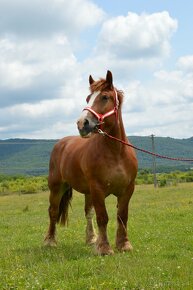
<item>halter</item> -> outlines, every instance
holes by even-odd
[[[116,118],[117,121],[118,117],[118,111],[119,103],[117,91],[114,89],[115,94],[114,103],[114,107],[113,109],[109,111],[104,114],[96,113],[98,112],[94,111],[91,107],[88,107],[88,106],[83,109],[83,111],[86,110],[90,112],[96,117],[99,122],[99,127],[101,130],[101,126],[105,118],[106,118],[114,114],[115,114]]]

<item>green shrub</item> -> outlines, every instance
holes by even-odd
[[[32,177],[26,176],[0,176],[0,193],[34,193],[43,191],[47,191],[48,189],[47,181],[47,177],[45,176]]]
[[[159,181],[158,184],[160,187],[163,187],[167,185],[167,183],[166,179],[163,179]]]

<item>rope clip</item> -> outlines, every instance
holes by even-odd
[[[98,129],[98,133],[102,135],[103,136],[107,135],[106,134],[105,132],[100,129]]]

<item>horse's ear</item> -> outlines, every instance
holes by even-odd
[[[113,86],[113,77],[111,71],[108,70],[106,76],[106,81],[111,89]]]
[[[94,82],[94,80],[90,74],[89,78],[89,82],[91,86]]]

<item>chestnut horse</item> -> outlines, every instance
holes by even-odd
[[[56,245],[55,233],[57,222],[66,223],[68,212],[68,208],[72,195],[72,188],[85,195],[85,215],[87,220],[86,233],[86,244],[96,244],[96,250],[99,255],[104,255],[113,254],[113,251],[109,243],[107,235],[107,230],[108,216],[105,204],[105,199],[108,195],[112,194],[117,197],[117,223],[116,246],[119,251],[130,251],[132,247],[128,239],[127,231],[128,209],[129,202],[134,190],[136,174],[137,174],[137,161],[135,153],[133,149],[120,143],[98,134],[98,129],[100,128],[113,136],[121,139],[127,141],[122,119],[121,109],[123,100],[123,92],[114,88],[112,73],[107,71],[106,79],[101,79],[95,82],[92,77],[89,77],[90,89],[90,94],[87,98],[87,106],[83,111],[77,122],[78,129],[81,136],[66,137],[60,140],[55,146],[51,154],[50,162],[48,183],[50,190],[50,205],[49,209],[50,223],[48,231],[45,240],[45,244],[50,245]],[[98,237],[96,236],[93,224],[93,207],[96,214],[96,219],[98,227]]]

